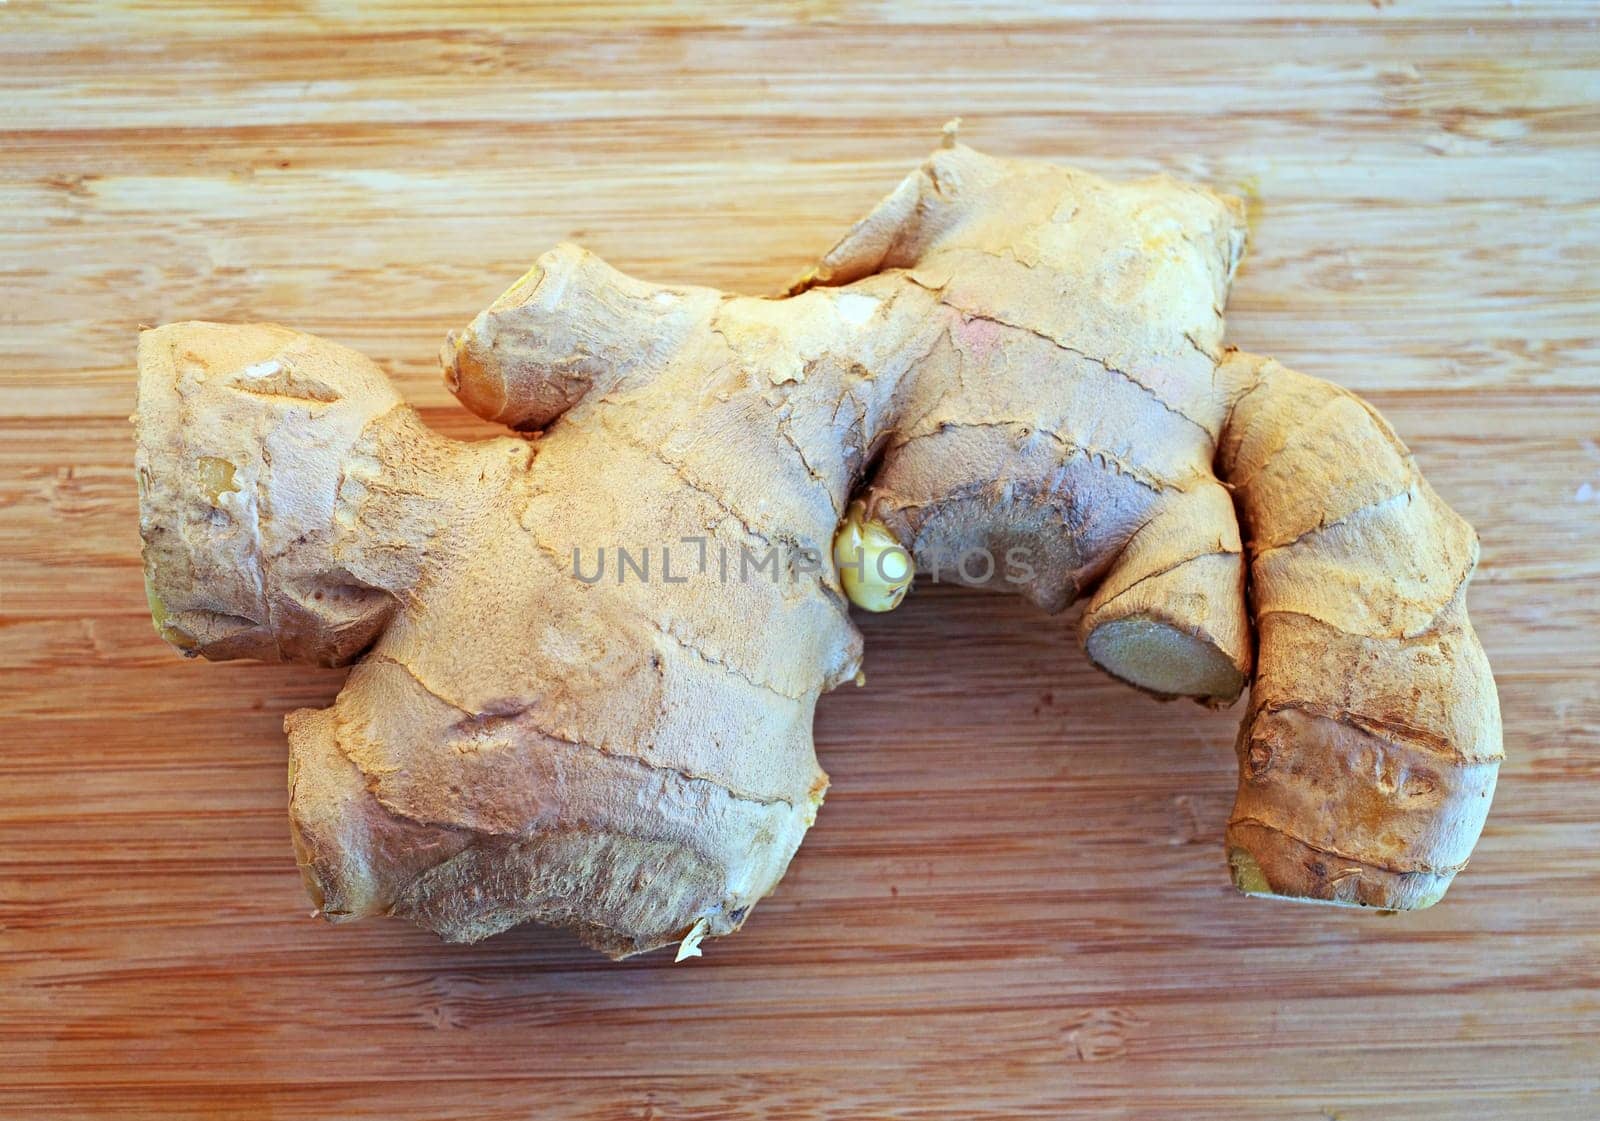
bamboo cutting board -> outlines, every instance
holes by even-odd
[[[597,2],[519,9],[264,2],[220,9],[14,1],[0,7],[0,1118],[1115,1118],[1591,1118],[1600,1112],[1600,9],[1591,4],[1321,0],[1110,5],[756,3],[708,8]],[[921,589],[898,614],[865,620],[870,686],[824,699],[816,734],[833,793],[787,878],[738,936],[677,967],[666,953],[611,966],[560,934],[529,929],[461,948],[390,922],[331,929],[308,918],[285,827],[283,712],[332,698],[340,673],[180,660],[154,637],[142,602],[130,433],[135,327],[183,318],[280,320],[364,349],[393,373],[430,422],[455,436],[481,432],[438,383],[436,346],[556,240],[576,239],[636,276],[762,292],[778,290],[922,157],[956,114],[974,146],[1131,176],[1164,168],[1249,198],[1254,247],[1235,289],[1229,338],[1367,394],[1408,438],[1435,487],[1482,531],[1483,561],[1470,606],[1499,678],[1509,758],[1478,855],[1440,907],[1395,918],[1242,900],[1229,889],[1221,852],[1238,716],[1137,697],[1087,669],[1066,619],[974,593]]]

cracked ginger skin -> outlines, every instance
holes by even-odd
[[[860,673],[861,639],[832,564],[781,579],[576,579],[572,552],[636,548],[828,555],[853,501],[855,530],[892,535],[924,571],[970,549],[1025,550],[1031,572],[1015,589],[1052,613],[1087,595],[1081,637],[1094,664],[1145,691],[1225,705],[1254,683],[1238,746],[1241,780],[1226,845],[1235,885],[1250,893],[1391,909],[1431,905],[1466,861],[1486,816],[1501,752],[1496,690],[1464,608],[1477,539],[1422,479],[1405,447],[1372,408],[1344,390],[1223,346],[1223,306],[1245,239],[1237,201],[1161,177],[1120,185],[1049,163],[995,159],[950,142],[911,174],[782,299],[637,282],[574,246],[558,246],[444,347],[447,383],[471,411],[535,435],[459,443],[428,431],[375,365],[350,349],[281,327],[178,323],[142,333],[137,431],[146,571],[158,630],[188,654],[355,665],[332,707],[290,713],[290,811],[297,856],[312,897],[330,920],[395,913],[453,940],[476,940],[527,920],[562,925],[613,957],[732,932],[778,881],[819,809],[827,782],[812,749],[816,698]]]

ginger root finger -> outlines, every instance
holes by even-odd
[[[712,312],[721,295],[709,289],[661,287],[630,278],[578,246],[562,243],[541,256],[532,268],[462,330],[450,332],[440,356],[447,385],[464,405],[479,416],[521,430],[543,429],[588,394],[641,384],[659,370],[697,324]]]
[[[135,416],[145,570],[151,608],[163,637],[188,652],[213,659],[244,658],[342,664],[367,647],[393,613],[396,596],[411,579],[401,566],[356,570],[341,553],[346,531],[338,516],[341,481],[368,424],[401,404],[382,372],[355,351],[274,325],[235,327],[201,323],[178,323],[142,332],[138,345],[139,397]]]
[[[1424,481],[1407,449],[1371,407],[1337,386],[1290,371],[1272,360],[1234,353],[1218,373],[1236,399],[1219,448],[1220,474],[1234,486],[1251,556],[1251,605],[1258,632],[1258,671],[1239,740],[1240,786],[1226,836],[1235,885],[1250,893],[1394,909],[1423,908],[1438,900],[1469,856],[1485,822],[1503,753],[1497,697],[1489,667],[1466,614],[1465,589],[1477,557],[1476,536]]]
[[[1088,658],[1114,676],[1161,696],[1189,696],[1222,706],[1236,700],[1250,676],[1252,653],[1251,632],[1245,610],[1245,564],[1231,498],[1221,485],[1209,481],[1170,499],[1153,519],[1136,532],[1094,594],[1079,626]]]

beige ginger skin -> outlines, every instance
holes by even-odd
[[[1502,749],[1495,686],[1464,607],[1477,544],[1471,528],[1438,499],[1381,416],[1347,391],[1223,346],[1223,306],[1245,239],[1238,202],[1164,177],[1119,185],[1053,164],[990,158],[949,140],[778,300],[637,282],[573,245],[555,248],[443,348],[447,382],[469,410],[527,434],[462,444],[428,431],[374,364],[347,348],[278,326],[175,323],[140,335],[138,461],[146,571],[158,630],[190,655],[355,665],[332,708],[291,712],[289,798],[295,848],[310,894],[328,919],[399,914],[452,940],[475,940],[528,920],[563,925],[613,957],[732,932],[776,884],[816,816],[828,781],[813,755],[812,716],[819,694],[859,676],[862,652],[848,600],[890,608],[902,593],[835,567],[834,538],[908,550],[918,569],[960,580],[952,561],[973,549],[1027,558],[1026,580],[987,579],[1054,612],[1087,595],[1081,637],[1094,664],[1145,691],[1227,705],[1251,684],[1227,852],[1235,884],[1245,892],[1384,909],[1433,904],[1466,861],[1487,815]],[[617,568],[619,546],[655,565],[648,580]],[[777,549],[783,570],[738,568]]]

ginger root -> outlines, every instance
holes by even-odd
[[[1394,909],[1432,904],[1466,861],[1487,813],[1501,751],[1496,691],[1463,602],[1477,540],[1422,480],[1406,449],[1372,409],[1344,390],[1223,347],[1223,305],[1246,238],[1237,201],[1162,177],[1120,185],[1051,164],[990,158],[951,141],[911,174],[781,299],[758,299],[629,279],[578,247],[559,245],[443,348],[447,383],[471,411],[529,434],[461,444],[430,432],[372,363],[346,348],[281,327],[181,323],[143,332],[139,345],[138,464],[147,579],[160,634],[189,654],[355,665],[333,707],[289,714],[291,827],[306,886],[330,920],[396,913],[453,940],[475,940],[528,920],[565,925],[613,956],[730,934],[778,881],[815,816],[828,782],[813,753],[811,719],[819,694],[859,675],[862,649],[846,597],[878,610],[897,604],[911,574],[875,562],[903,548],[919,572],[1019,592],[1052,613],[1086,594],[1082,641],[1096,666],[1151,693],[1228,704],[1255,678],[1238,748],[1241,784],[1226,843],[1236,885],[1251,893]]]

